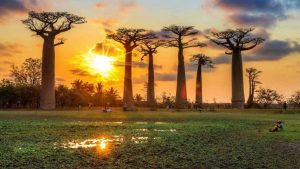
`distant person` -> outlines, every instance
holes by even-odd
[[[275,124],[275,125],[272,130],[271,128],[269,131],[272,132],[276,132],[282,130],[283,130],[284,126],[283,122],[281,121],[277,121]]]
[[[283,109],[286,110],[287,110],[287,103],[285,101],[283,104]]]

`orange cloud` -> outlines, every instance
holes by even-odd
[[[142,8],[142,5],[133,0],[119,0],[118,5],[118,11],[121,13],[128,13],[129,10],[139,9]]]

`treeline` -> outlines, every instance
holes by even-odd
[[[39,59],[28,58],[21,66],[12,66],[10,72],[10,79],[2,79],[0,83],[0,108],[39,108],[41,87],[41,60]],[[63,108],[64,107],[78,107],[80,106],[84,107],[91,106],[122,106],[121,98],[117,90],[109,86],[104,86],[102,82],[94,84],[80,80],[74,80],[69,87],[65,85],[59,85],[55,88],[56,102],[57,107]],[[263,88],[259,88],[258,90],[255,90],[255,96],[253,100],[253,108],[273,108],[274,104],[280,105],[286,102],[294,108],[300,108],[300,91],[296,91],[293,95],[286,99],[275,90]],[[172,108],[174,107],[176,98],[169,93],[164,92],[160,98],[156,98],[157,102],[157,107]],[[136,94],[134,97],[135,104],[142,107],[147,106],[147,103],[141,94]],[[216,108],[231,108],[230,104],[220,104],[215,101],[211,104],[204,104],[203,108],[211,108],[212,106]],[[194,108],[195,104],[192,102],[187,102],[187,108]]]

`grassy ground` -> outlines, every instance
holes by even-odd
[[[230,110],[214,112],[170,112],[163,110],[152,112],[143,111],[128,113],[118,111],[113,113],[101,113],[95,110],[82,110],[80,111],[0,111],[0,168],[235,168],[298,168],[300,164],[300,113],[295,111],[283,112],[279,110],[250,110],[244,111]],[[105,142],[106,147],[102,149],[98,146],[90,148],[70,148],[69,142],[79,143],[87,139],[97,139],[110,139]],[[282,120],[286,123],[284,131],[273,133],[268,132],[276,120]],[[123,140],[111,141],[117,137]]]

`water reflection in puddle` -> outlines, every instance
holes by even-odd
[[[135,122],[135,124],[148,124],[148,122]]]
[[[80,148],[92,148],[97,147],[103,150],[106,149],[108,144],[116,144],[114,145],[120,144],[124,142],[124,136],[120,135],[115,135],[117,136],[114,136],[110,139],[105,138],[97,139],[87,139],[83,141],[79,142],[77,141],[71,141],[67,143],[62,144],[62,147],[65,148],[77,149]],[[152,139],[155,140],[161,139],[161,137],[154,137],[152,138],[148,137],[144,137],[140,136],[138,137],[134,136],[130,138],[130,142],[131,141],[136,144],[145,143]],[[55,143],[54,142],[54,146],[56,146],[59,144]]]
[[[159,124],[157,125],[163,124],[167,124],[167,122],[156,122],[153,124]]]
[[[174,129],[155,129],[152,131],[163,132],[175,132],[178,130]],[[136,129],[134,130],[139,131],[146,132],[150,130],[145,128],[139,128],[141,129]]]

